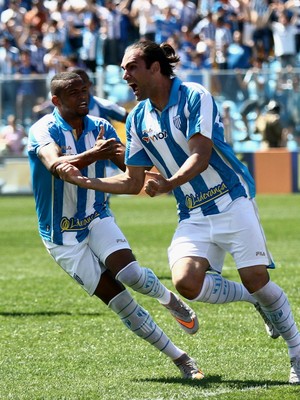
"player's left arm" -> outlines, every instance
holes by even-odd
[[[173,176],[167,179],[158,173],[146,171],[146,179],[145,190],[148,195],[152,197],[160,194],[167,193],[188,182],[207,169],[211,155],[213,143],[210,139],[199,133],[197,133],[190,138],[188,142],[190,153],[190,155],[187,159]]]
[[[64,155],[59,147],[54,141],[42,147],[39,151],[39,157],[48,170],[55,176],[58,177],[56,169],[61,163],[68,163],[80,169],[81,169],[101,159],[111,159],[120,169],[125,170],[124,158],[125,146],[115,138],[104,139],[104,128],[102,125],[98,136],[93,147],[81,153],[70,155]]]

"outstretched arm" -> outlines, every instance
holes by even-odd
[[[91,189],[108,193],[117,194],[138,194],[143,187],[145,175],[144,173],[145,167],[127,167],[125,172],[111,177],[103,178],[90,178],[83,176],[77,167],[68,163],[62,163],[55,168],[60,178],[68,182],[86,189]]]

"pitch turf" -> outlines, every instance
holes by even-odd
[[[167,311],[155,301],[144,296],[134,294],[140,303],[150,311],[156,321],[177,344],[195,358],[206,375],[206,379],[199,382],[183,381],[174,365],[163,355],[127,330],[115,316],[100,301],[85,294],[52,260],[45,250],[37,233],[36,220],[32,197],[0,197],[0,213],[1,217],[0,242],[0,400],[29,400],[176,400],[216,399],[229,400],[295,400],[300,398],[300,387],[288,386],[289,361],[285,344],[281,339],[274,341],[267,337],[261,320],[252,306],[245,303],[222,305],[193,304],[200,321],[200,332],[192,337],[182,332]],[[172,288],[167,261],[166,251],[176,224],[175,200],[170,196],[157,198],[120,196],[112,198],[112,206],[118,222],[127,236],[140,263],[151,267],[168,287]],[[258,196],[258,205],[270,248],[276,261],[277,269],[271,272],[272,279],[281,285],[288,295],[296,320],[300,327],[300,258],[299,254],[300,234],[300,195],[273,196]],[[239,279],[229,256],[223,273],[230,279]]]

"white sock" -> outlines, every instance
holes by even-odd
[[[172,342],[162,330],[153,320],[149,313],[138,304],[127,290],[125,290],[116,296],[110,301],[108,306],[116,313],[124,324],[129,329],[135,334],[148,342],[173,360],[179,358],[184,352],[172,343]]]
[[[167,304],[170,302],[171,296],[170,292],[159,280],[152,270],[147,268],[141,267],[137,261],[133,261],[124,268],[116,275],[116,279],[123,283],[125,285],[130,287],[134,290],[142,294],[144,294],[157,299],[161,304]]]
[[[300,335],[294,320],[290,306],[286,295],[280,287],[270,280],[265,286],[253,294],[259,303],[262,309],[274,325],[288,345],[288,351],[291,358],[300,355]]]
[[[190,301],[197,301],[206,303],[217,304],[223,304],[231,302],[244,301],[254,304],[257,302],[242,284],[237,282],[231,281],[226,279],[219,274],[207,273],[205,276],[202,288],[200,294],[196,298]]]

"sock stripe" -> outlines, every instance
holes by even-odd
[[[269,309],[275,305],[275,304],[280,302],[280,299],[281,301],[283,296],[284,298],[284,300],[282,304],[281,302],[279,306],[276,306],[277,308],[271,311],[278,311],[278,309],[282,308],[285,304],[287,300],[287,298],[285,296],[283,290],[282,292],[278,298],[279,299],[277,299],[272,303],[265,305],[264,303],[263,307],[267,307]]]
[[[125,309],[131,305],[134,300],[132,298],[131,301],[126,305],[119,311],[118,312],[117,314],[119,315],[124,312]],[[132,315],[132,313],[136,310],[137,306],[138,305],[136,305],[133,311],[125,317],[122,316],[122,320],[124,318],[126,318],[131,315]]]

